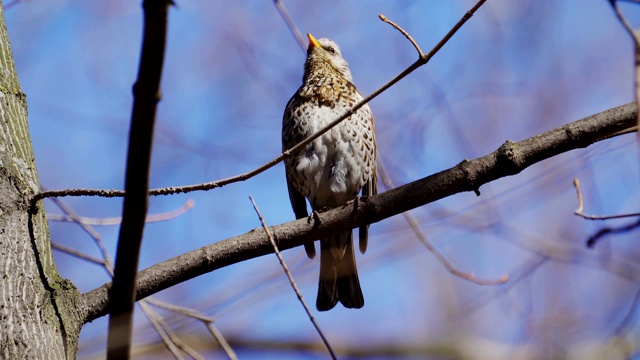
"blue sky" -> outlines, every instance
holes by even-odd
[[[619,275],[626,268],[637,270],[640,258],[634,233],[609,238],[592,250],[585,249],[584,240],[604,225],[575,218],[574,176],[581,179],[589,213],[606,214],[638,211],[638,172],[636,137],[627,135],[542,162],[519,174],[481,187],[482,196],[462,193],[412,211],[430,240],[462,270],[492,280],[506,273],[513,278],[538,261],[549,259],[521,280],[495,288],[478,286],[450,275],[417,240],[400,215],[373,225],[368,254],[357,256],[366,307],[355,311],[340,308],[314,315],[334,346],[448,344],[453,340],[504,346],[514,354],[528,346],[541,354],[575,354],[589,345],[604,346],[624,317],[640,285]],[[429,63],[370,103],[376,119],[379,155],[396,184],[406,183],[496,150],[506,139],[520,140],[634,99],[632,44],[605,0],[529,1],[489,0]],[[301,83],[304,55],[271,1],[223,2],[180,1],[171,9],[166,60],[155,137],[151,177],[152,187],[184,185],[215,180],[248,171],[279,155],[281,118],[286,102]],[[142,26],[141,3],[121,0],[31,0],[4,10],[20,80],[28,101],[30,127],[41,183],[45,188],[122,188],[132,86],[136,75]],[[367,95],[416,60],[415,50],[403,36],[376,17],[380,12],[407,29],[426,53],[473,4],[469,1],[330,2],[284,1],[301,31],[337,41],[361,92]],[[158,298],[197,309],[216,318],[223,333],[241,339],[320,341],[272,255],[210,273],[158,294]],[[250,180],[210,191],[151,199],[150,213],[171,211],[193,198],[196,207],[175,220],[147,225],[142,251],[141,268],[260,226],[247,196],[253,195],[269,225],[294,220],[286,189],[282,164]],[[84,292],[103,284],[109,277],[98,267],[56,252],[58,269]],[[315,303],[318,263],[307,259],[301,248],[283,253],[309,304]],[[67,198],[63,200],[83,217],[114,217],[122,210],[120,199]],[[51,222],[52,241],[100,256],[91,239],[74,224]],[[100,355],[104,351],[106,322],[103,318],[83,328],[80,356]],[[168,321],[184,334],[207,336],[202,325],[170,315]],[[136,324],[136,341],[141,344],[158,339],[140,311]],[[118,227],[97,228],[114,255]],[[623,3],[624,11],[636,25],[639,7]],[[240,350],[243,358],[268,358],[274,354]],[[61,212],[50,202],[46,202],[49,213]]]

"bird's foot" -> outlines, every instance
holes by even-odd
[[[360,196],[356,195],[354,199],[352,200],[354,208],[354,211],[356,211],[362,203],[366,203],[369,201],[369,197],[367,196]]]
[[[357,210],[359,206],[361,201],[362,201],[360,196],[356,195],[356,196],[353,201],[354,201],[354,210]]]
[[[313,219],[314,220],[317,221],[321,226],[325,226],[319,215],[319,212],[321,212],[325,210],[326,209],[322,209],[319,211],[313,210],[311,214],[309,216],[307,220],[308,223],[311,223]]]

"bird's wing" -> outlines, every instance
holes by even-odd
[[[283,129],[282,146],[284,151],[291,147],[296,146],[294,138],[287,129],[294,125],[292,121],[294,104],[299,98],[298,91],[296,94],[291,98],[286,107],[283,117]],[[286,176],[287,178],[287,186],[291,205],[297,219],[306,218],[308,217],[307,207],[305,197],[300,192],[296,190],[287,172]],[[313,241],[309,241],[304,244],[304,246],[308,257],[311,258],[315,257],[315,249]]]
[[[373,171],[372,177],[365,184],[362,190],[362,196],[367,196],[377,195],[377,176],[376,171]],[[361,253],[364,254],[366,251],[368,243],[368,234],[369,224],[359,227],[359,248]]]

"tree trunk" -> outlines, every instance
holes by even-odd
[[[19,85],[11,51],[2,7],[0,7],[0,276],[0,359],[55,359],[74,358],[77,350],[83,307],[78,306],[80,295],[71,282],[60,277],[54,264],[51,251],[48,226],[42,202],[30,211],[29,198],[40,189],[27,122],[26,98]]]

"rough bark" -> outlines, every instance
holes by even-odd
[[[53,261],[50,245],[48,225],[41,201],[37,205],[37,209],[29,209],[29,198],[40,190],[28,128],[26,98],[19,85],[10,47],[3,11],[0,6],[0,277],[0,359],[15,359],[74,358],[77,350],[82,307],[78,306],[79,293],[71,282],[60,277]]]

